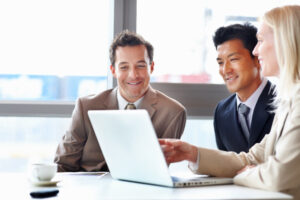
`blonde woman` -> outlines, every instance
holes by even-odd
[[[168,163],[176,162],[184,160],[190,161],[190,168],[196,173],[207,174],[215,176],[230,177],[234,177],[235,184],[256,188],[287,193],[293,195],[295,199],[300,199],[300,6],[294,5],[275,8],[267,12],[262,18],[261,23],[257,34],[258,42],[253,52],[258,58],[262,67],[262,74],[265,76],[278,76],[279,80],[278,87],[278,94],[275,102],[278,106],[270,134],[265,136],[263,140],[251,148],[248,153],[243,152],[239,154],[232,152],[228,152],[199,148],[179,140],[174,140],[170,139],[160,140],[161,145]]]

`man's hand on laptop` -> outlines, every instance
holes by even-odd
[[[159,139],[159,142],[162,149],[165,157],[168,164],[176,162],[181,162],[179,161],[187,160],[195,163],[197,160],[198,152],[198,148],[195,146],[182,141],[177,139]]]

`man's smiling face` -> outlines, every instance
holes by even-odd
[[[143,45],[139,45],[135,46],[131,46],[119,47],[116,50],[116,59],[115,66],[111,66],[110,68],[113,75],[117,80],[120,93],[128,102],[134,102],[140,98],[145,95],[145,94],[148,89],[150,80],[150,75],[154,68],[154,63],[150,63],[149,57],[148,56],[146,47]]]
[[[250,52],[244,46],[241,40],[237,39],[233,39],[225,42],[217,46],[217,51],[218,55],[217,57],[217,61],[219,65],[219,72],[223,79],[226,85],[228,90],[233,93],[236,92],[241,99],[247,99],[257,88],[261,82],[260,70],[260,66],[258,62],[257,57],[252,57]]]

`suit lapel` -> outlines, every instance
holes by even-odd
[[[277,142],[282,135],[283,128],[287,118],[289,109],[288,108],[278,112],[278,111],[276,112],[281,114],[279,115],[276,114],[276,115],[274,119],[270,135],[269,134],[268,142],[265,147],[265,155],[266,159],[269,155],[273,155],[276,154],[275,150],[275,146]],[[287,106],[289,105],[285,105]]]
[[[266,158],[271,155],[274,155],[275,151],[275,145],[277,134],[277,129],[278,123],[277,116],[275,116],[274,119],[271,131],[269,135],[267,136],[269,137],[267,141],[267,144],[265,146],[265,158]]]
[[[151,86],[150,85],[141,103],[141,109],[146,109],[148,112],[150,116],[151,119],[152,117],[156,111],[156,108],[154,106],[157,102],[157,95],[156,91],[151,88]]]
[[[281,137],[284,126],[288,115],[290,106],[288,102],[286,102],[282,107],[283,110],[280,111],[280,115],[278,117],[278,123],[276,129],[277,134],[276,137],[276,143],[280,137]]]
[[[117,93],[117,88],[114,88],[111,92],[107,97],[105,100],[104,105],[106,108],[104,109],[110,110],[114,110],[118,109]]]
[[[260,136],[265,126],[267,121],[270,117],[272,108],[270,100],[274,97],[273,92],[270,88],[271,84],[268,80],[268,82],[257,102],[253,113],[252,122],[250,132],[250,134],[249,143],[251,147],[257,140]]]

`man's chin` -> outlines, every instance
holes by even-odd
[[[226,86],[228,91],[231,93],[235,93],[237,91],[236,88]]]
[[[135,94],[137,93],[134,94],[130,93],[132,94],[127,94],[126,98],[125,96],[126,99],[132,101],[130,102],[134,102],[138,100],[139,99],[145,95],[141,93]]]

